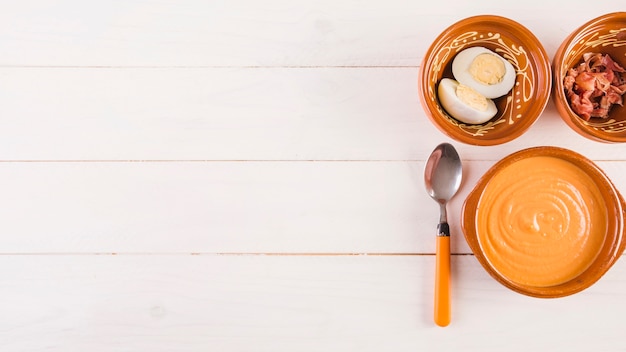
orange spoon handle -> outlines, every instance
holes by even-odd
[[[436,324],[443,327],[447,326],[451,320],[450,282],[450,237],[438,235],[436,239],[436,262],[435,285],[434,312],[434,319]]]

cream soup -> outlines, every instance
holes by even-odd
[[[594,260],[602,247],[607,230],[607,210],[600,191],[589,175],[575,165],[565,160],[548,156],[536,156],[514,162],[495,174],[486,186],[478,204],[476,217],[478,240],[486,258],[501,275],[516,283],[538,287],[554,286],[570,280],[588,268]]]

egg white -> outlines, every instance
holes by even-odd
[[[513,87],[515,83],[516,75],[515,69],[510,62],[485,47],[470,47],[458,53],[453,60],[452,65],[452,72],[455,79],[460,83],[470,87],[477,91],[487,98],[494,99],[502,96],[508,93]],[[500,82],[495,84],[486,84],[475,79],[469,71],[469,69],[475,57],[483,53],[490,53],[501,59],[505,68],[505,74]]]
[[[441,104],[448,114],[460,121],[470,124],[481,124],[487,122],[497,114],[497,108],[495,104],[491,99],[487,99],[487,110],[483,111],[476,109],[462,101],[456,94],[456,89],[459,84],[459,82],[449,78],[443,78],[438,85],[438,96]]]

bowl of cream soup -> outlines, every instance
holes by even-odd
[[[476,258],[491,276],[505,286],[519,293],[536,297],[551,298],[567,296],[586,289],[601,278],[610,268],[624,251],[624,223],[626,206],[622,197],[607,175],[592,161],[573,151],[558,147],[545,146],[525,149],[511,154],[498,162],[486,172],[465,200],[462,215],[462,226],[465,237]]]

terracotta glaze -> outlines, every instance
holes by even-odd
[[[579,134],[591,140],[608,143],[621,143],[626,142],[626,107],[622,105],[616,105],[611,108],[608,119],[592,119],[588,121],[583,120],[571,109],[565,93],[563,81],[569,69],[580,62],[584,53],[591,52],[597,52],[610,55],[612,59],[622,66],[626,68],[626,12],[615,12],[600,16],[589,21],[572,32],[562,43],[556,52],[552,62],[553,80],[552,99],[560,116],[566,124]]]
[[[538,38],[524,26],[511,19],[494,15],[478,15],[458,21],[447,28],[435,39],[426,52],[419,70],[418,88],[420,101],[427,116],[438,129],[449,137],[466,144],[488,146],[506,143],[518,137],[528,130],[542,113],[550,97],[551,77],[550,61],[546,52]],[[478,46],[486,48],[501,56],[513,65],[516,73],[514,86],[507,94],[494,100],[499,112],[490,120],[481,124],[466,124],[452,117],[441,106],[437,94],[439,82],[444,78],[452,78],[452,61],[457,54],[465,49]]]

